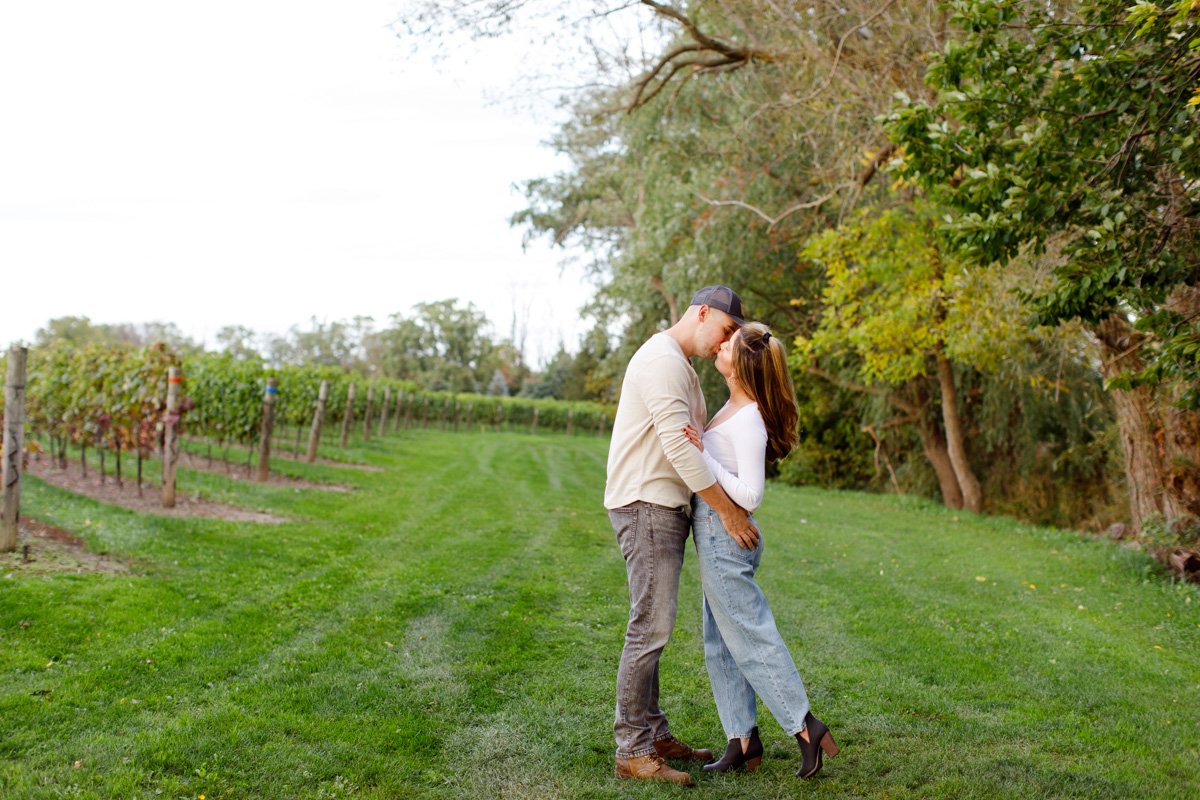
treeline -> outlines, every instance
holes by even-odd
[[[283,334],[256,331],[245,326],[227,326],[219,330],[210,346],[190,339],[172,323],[98,324],[85,317],[62,317],[49,320],[34,336],[35,348],[66,341],[78,347],[90,344],[116,344],[138,347],[161,343],[182,356],[212,350],[224,353],[236,361],[267,365],[275,369],[324,367],[389,380],[409,382],[428,390],[577,401],[614,399],[612,365],[606,360],[612,349],[607,332],[598,325],[575,347],[562,342],[544,364],[532,367],[527,361],[524,325],[515,320],[507,336],[497,336],[492,321],[472,304],[451,299],[416,304],[408,314],[392,314],[382,328],[370,317],[360,316],[347,320],[324,321],[313,318],[306,327],[294,326]]]
[[[677,319],[695,287],[721,281],[741,291],[749,313],[794,342],[793,364],[802,406],[802,447],[780,469],[796,481],[934,495],[950,506],[1102,530],[1117,521],[1163,550],[1200,543],[1200,216],[1200,5],[1194,2],[964,0],[783,4],[767,1],[600,3],[587,18],[564,20],[550,4],[511,3],[498,21],[487,4],[442,4],[411,0],[409,35],[455,37],[462,29],[489,36],[554,24],[589,37],[587,85],[564,98],[573,112],[553,142],[571,168],[525,184],[528,207],[513,220],[535,234],[588,249],[606,283],[591,307],[598,318],[629,320],[613,358],[619,363],[652,332]],[[616,42],[607,62],[602,44],[616,14],[644,27],[642,63],[630,65],[627,41]],[[565,67],[549,78],[560,86]]]

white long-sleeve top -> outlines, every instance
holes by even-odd
[[[767,432],[756,403],[750,403],[719,424],[705,431],[702,436],[704,446],[703,455],[716,480],[735,503],[750,512],[754,511],[762,501],[764,491]]]

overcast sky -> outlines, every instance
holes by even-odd
[[[523,253],[520,232],[506,221],[522,204],[511,184],[565,167],[542,142],[553,133],[552,120],[484,99],[510,85],[521,67],[521,47],[472,58],[465,68],[433,67],[431,53],[415,55],[388,30],[399,5],[392,0],[150,2],[57,1],[0,3],[0,344],[29,339],[52,317],[84,314],[97,323],[174,321],[184,333],[213,347],[216,330],[233,323],[279,334],[314,317],[328,321],[369,314],[382,326],[391,312],[408,312],[414,303],[454,297],[477,304],[506,336],[514,313],[528,317],[530,359],[548,358],[561,337],[573,349],[582,330],[578,310],[592,290],[578,266],[559,272],[564,253],[539,243]]]

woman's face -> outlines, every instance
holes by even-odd
[[[716,357],[715,365],[719,373],[727,379],[731,376],[733,371],[732,364],[732,359],[733,349],[736,341],[740,340],[740,330],[733,334],[728,340],[721,344]]]

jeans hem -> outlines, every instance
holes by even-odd
[[[639,758],[648,755],[655,754],[656,750],[652,747],[651,748],[634,751],[630,754],[623,753],[618,750],[616,754],[616,758],[625,759]]]

